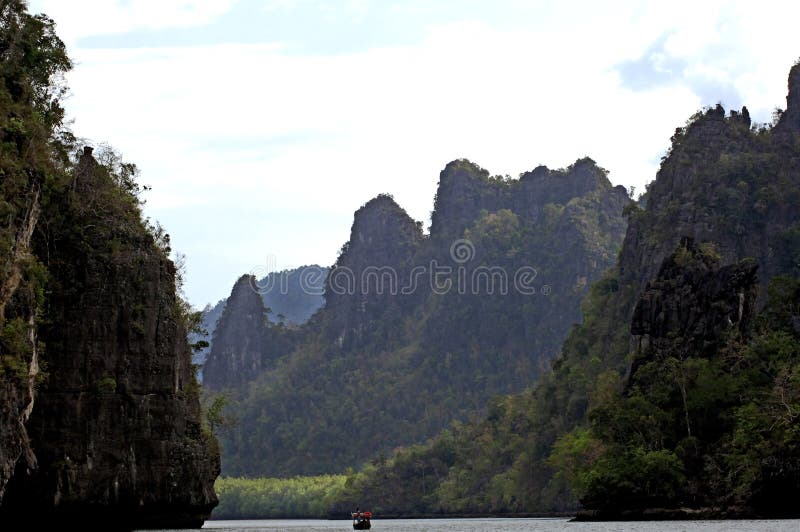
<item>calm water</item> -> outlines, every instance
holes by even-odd
[[[677,532],[711,531],[716,532],[726,531],[743,532],[800,532],[800,520],[704,521],[697,521],[598,523],[572,523],[565,519],[498,519],[384,520],[374,519],[372,530],[378,532],[386,531],[399,532],[485,532],[489,531],[534,532],[562,531],[573,532],[654,532],[658,531]],[[338,521],[316,520],[263,520],[243,521],[208,521],[202,530],[215,530],[231,532],[287,531],[352,531],[351,521],[346,520]]]

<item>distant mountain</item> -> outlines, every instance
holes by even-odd
[[[257,291],[261,294],[270,321],[274,323],[283,323],[288,326],[298,326],[307,322],[315,312],[321,308],[324,303],[324,285],[328,272],[328,268],[315,265],[306,265],[294,269],[271,273],[256,282]]]
[[[626,226],[622,211],[630,201],[623,187],[612,187],[604,170],[585,157],[563,171],[539,167],[517,179],[495,176],[467,160],[453,161],[441,172],[429,236],[389,195],[378,196],[356,211],[350,236],[325,282],[325,306],[296,332],[295,346],[246,387],[234,386],[224,390],[234,400],[239,428],[225,438],[223,467],[228,475],[287,475],[343,471],[399,446],[423,441],[455,419],[464,419],[483,410],[490,396],[524,390],[545,370],[574,323],[580,320],[579,303],[592,283],[616,259]]]
[[[616,265],[594,284],[582,305],[584,321],[571,331],[550,371],[525,393],[492,399],[484,419],[453,425],[430,442],[374,463],[348,481],[348,493],[340,498],[340,511],[356,501],[382,513],[497,513],[575,511],[583,504],[585,519],[637,519],[799,515],[795,501],[800,497],[800,311],[800,63],[790,71],[788,105],[773,127],[752,124],[746,108],[728,113],[720,106],[702,110],[676,131],[660,169],[641,202],[626,209],[629,225]]]

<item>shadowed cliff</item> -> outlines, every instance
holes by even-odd
[[[217,502],[212,483],[219,472],[219,448],[213,436],[202,426],[198,392],[186,336],[192,313],[178,294],[179,275],[169,257],[169,236],[143,221],[135,166],[124,162],[110,149],[101,150],[97,159],[89,147],[76,157],[77,140],[64,126],[60,99],[66,91],[61,75],[72,66],[49,18],[26,14],[24,2],[13,0],[0,4],[0,103],[0,177],[0,411],[0,522],[24,524],[35,529],[70,528],[101,530],[200,526]]]

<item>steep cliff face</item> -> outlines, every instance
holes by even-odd
[[[707,356],[715,354],[725,335],[734,329],[744,336],[754,317],[757,294],[756,261],[750,260],[720,268],[712,245],[699,246],[690,238],[684,238],[675,254],[665,259],[655,280],[647,284],[635,306],[630,331],[638,343],[637,352],[644,357],[635,359],[630,378],[635,379],[636,367],[648,359],[660,359],[663,353],[671,352],[673,347],[678,347],[688,356]]]
[[[30,16],[25,1],[10,0],[0,3],[0,323],[0,522],[39,528],[131,529],[138,527],[199,526],[217,501],[212,486],[220,468],[217,443],[201,426],[198,392],[186,339],[187,309],[176,293],[176,275],[163,234],[142,222],[134,165],[124,164],[111,150],[103,150],[100,165],[87,147],[78,160],[72,133],[63,126],[64,112],[59,102],[66,92],[62,77],[72,66],[52,21],[44,15]]]
[[[295,329],[306,323],[323,304],[324,285],[329,269],[315,265],[305,265],[297,268],[270,273],[255,282],[255,288],[262,298],[269,322],[273,324],[282,324],[291,329]],[[195,351],[192,362],[201,366],[197,377],[202,381],[204,368],[202,367],[209,355],[213,346],[213,339],[217,324],[226,306],[228,298],[224,298],[213,305],[207,305],[202,313],[201,328],[205,333],[192,333],[189,340],[193,343],[202,340],[210,344]]]
[[[798,208],[800,204],[800,166],[793,134],[786,128],[797,111],[800,99],[792,96],[800,89],[799,70],[795,65],[790,76],[788,107],[781,122],[774,129],[752,127],[746,108],[727,114],[720,105],[697,113],[685,128],[678,128],[672,139],[672,147],[663,161],[655,180],[648,186],[645,209],[632,210],[616,273],[611,276],[618,289],[606,293],[598,306],[613,309],[616,315],[602,320],[602,324],[623,323],[627,329],[637,296],[647,282],[655,278],[663,261],[671,254],[683,236],[690,236],[697,242],[712,242],[723,264],[734,263],[745,258],[753,258],[759,266],[761,290],[759,304],[764,306],[767,283],[779,274],[800,275],[800,228]],[[606,354],[606,360],[619,371],[624,370],[628,343],[627,335],[614,335],[590,325],[583,328],[580,334]]]
[[[787,106],[775,128],[776,132],[789,134],[800,132],[800,62],[798,62],[790,70],[788,83],[789,87],[789,91],[787,97]]]
[[[488,171],[466,160],[457,160],[449,163],[441,173],[431,222],[431,238],[460,238],[465,228],[470,226],[483,210],[492,212],[508,208],[525,220],[534,222],[547,215],[543,211],[545,205],[550,204],[564,205],[574,198],[578,198],[603,190],[612,189],[604,170],[600,168],[589,158],[583,158],[564,170],[551,170],[545,166],[540,166],[531,171],[523,173],[517,181],[490,176]],[[624,187],[615,187],[613,193],[619,202],[624,202],[627,196]]]
[[[490,176],[485,170],[466,160],[452,161],[441,173],[429,237],[388,195],[374,198],[355,213],[351,234],[326,281],[325,305],[303,329],[299,346],[274,369],[263,374],[238,403],[240,427],[224,441],[226,474],[284,475],[340,471],[399,445],[422,441],[452,421],[483,409],[490,396],[524,389],[545,368],[572,324],[580,318],[578,306],[591,281],[613,262],[626,227],[622,212],[629,200],[623,187],[612,187],[604,171],[587,158],[563,170],[536,169],[517,180]]]
[[[211,350],[204,366],[204,385],[210,389],[215,390],[232,387],[240,387],[257,377],[261,372],[271,366],[281,356],[287,353],[291,347],[290,332],[269,324],[261,295],[257,291],[256,278],[251,275],[244,275],[235,284],[214,332]]]
[[[2,269],[0,276],[0,353],[3,357],[0,361],[0,504],[4,498],[6,484],[11,477],[18,461],[22,459],[28,467],[35,467],[36,461],[25,426],[31,413],[35,396],[34,387],[39,371],[39,344],[36,337],[35,323],[40,302],[37,298],[37,291],[41,289],[41,279],[37,279],[38,263],[30,252],[31,239],[39,214],[39,185],[37,180],[26,179],[22,181],[30,187],[21,194],[23,199],[19,209],[14,209],[7,201],[2,202],[12,215],[2,233],[9,246],[2,246],[9,252],[0,258]],[[9,179],[0,184],[0,198],[13,198],[15,193],[8,185],[13,182]]]
[[[800,244],[800,161],[795,135],[776,128],[753,127],[746,108],[726,114],[721,106],[698,112],[684,128],[678,128],[654,182],[647,187],[645,208],[631,211],[626,235],[616,269],[594,288],[585,305],[584,324],[573,332],[565,343],[552,380],[540,393],[560,389],[560,395],[538,398],[537,439],[550,454],[559,431],[546,431],[546,425],[581,426],[586,420],[586,416],[601,400],[612,374],[623,375],[629,372],[631,351],[636,351],[638,340],[631,333],[640,333],[659,322],[645,311],[654,301],[643,300],[634,314],[639,296],[658,275],[662,265],[685,236],[710,247],[721,265],[731,265],[750,258],[758,267],[758,307],[764,307],[769,282],[779,275],[798,275]],[[790,77],[788,118],[796,112],[797,66]],[[689,317],[675,314],[679,309],[661,308],[663,326],[671,326]],[[705,293],[699,285],[690,283],[683,286],[688,303]],[[701,318],[696,311],[697,326],[707,326],[711,317]],[[543,485],[552,490],[558,483],[558,477]],[[720,348],[713,335],[708,347],[712,350]],[[571,377],[579,372],[585,376],[580,381]],[[565,412],[554,416],[545,412]]]
[[[75,170],[72,190],[51,198],[43,206],[43,222],[34,245],[37,255],[47,257],[48,291],[39,338],[48,347],[43,358],[49,375],[37,392],[36,402],[26,427],[38,467],[22,461],[9,482],[0,512],[3,518],[21,518],[30,523],[62,523],[90,518],[88,526],[116,528],[199,526],[216,503],[212,484],[220,469],[216,441],[201,429],[197,384],[192,371],[182,312],[175,290],[175,268],[142,225],[138,209],[118,196],[116,179],[105,167],[98,165],[87,148]]]
[[[405,290],[413,258],[423,242],[421,227],[388,195],[381,195],[366,203],[355,213],[350,236],[326,281],[325,292],[325,327],[327,335],[345,350],[361,344],[373,336],[386,334],[381,319],[392,313],[397,314],[407,303],[412,294]]]
[[[433,313],[424,330],[422,347],[431,351],[451,350],[459,341],[461,350],[475,350],[485,353],[529,353],[521,357],[529,366],[518,366],[513,376],[503,375],[518,389],[533,381],[538,372],[546,369],[572,324],[580,321],[579,303],[591,282],[613,263],[626,227],[622,212],[629,201],[624,187],[612,187],[603,169],[585,157],[564,170],[550,170],[543,166],[522,174],[519,180],[488,177],[488,172],[465,160],[451,162],[441,174],[432,221],[428,257],[463,270],[464,286],[433,298],[433,303],[449,310]],[[448,255],[462,239],[470,256],[457,263]],[[509,275],[508,291],[493,278],[488,284],[482,281],[501,271]],[[525,274],[531,275],[529,290],[522,289],[520,281]]]
[[[70,68],[70,62],[63,50],[63,44],[55,34],[52,22],[45,17],[35,18],[28,15],[22,2],[11,0],[0,5],[0,48],[2,55],[0,70],[0,200],[0,504],[3,500],[6,486],[19,460],[33,468],[36,462],[25,426],[35,401],[34,387],[39,371],[40,345],[35,334],[41,308],[46,271],[31,250],[31,240],[40,215],[43,190],[47,183],[46,177],[58,171],[60,157],[54,152],[51,139],[63,116],[52,79]]]
[[[591,472],[581,503],[590,510],[581,514],[582,518],[605,519],[635,519],[665,517],[692,516],[699,517],[724,516],[734,491],[728,483],[738,473],[727,471],[730,465],[716,453],[734,454],[729,438],[735,424],[737,403],[752,392],[739,388],[759,385],[742,379],[743,367],[749,364],[739,345],[749,339],[753,330],[758,288],[757,263],[749,259],[721,267],[718,258],[709,246],[699,246],[686,237],[674,253],[665,259],[656,278],[649,283],[637,301],[631,327],[636,343],[631,371],[620,397],[608,396],[598,403],[590,415],[593,435],[602,441],[601,459],[589,460]]]
[[[740,112],[732,111],[727,117],[721,106],[701,112],[686,128],[679,129],[673,138],[673,145],[655,180],[648,188],[646,209],[632,217],[621,255],[619,267],[622,282],[642,283],[654,277],[660,264],[677,244],[682,235],[691,235],[698,242],[715,241],[724,263],[747,257],[755,258],[761,267],[762,289],[777,272],[797,272],[796,254],[798,225],[796,207],[798,199],[798,168],[796,149],[777,128],[753,131],[745,108]],[[791,105],[784,114],[789,116],[800,111]],[[800,89],[791,85],[789,102],[792,92]],[[795,103],[800,106],[800,97]]]

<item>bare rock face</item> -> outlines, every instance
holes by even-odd
[[[35,467],[36,461],[25,426],[34,405],[34,385],[39,372],[39,348],[35,330],[37,281],[30,279],[29,270],[34,266],[30,252],[31,238],[40,212],[38,183],[34,180],[28,180],[25,199],[17,216],[11,217],[4,229],[11,242],[8,254],[0,257],[0,327],[3,331],[0,347],[0,354],[3,358],[0,364],[0,504],[3,499],[7,482],[11,477],[18,461],[23,460],[28,467]],[[7,197],[8,191],[0,184],[0,196]]]
[[[776,127],[776,131],[781,132],[790,132],[795,133],[800,132],[800,61],[790,69],[788,81],[787,108],[782,115],[780,120]]]
[[[543,217],[543,207],[548,204],[566,205],[571,200],[601,191],[608,192],[609,209],[620,209],[628,201],[624,187],[611,187],[605,172],[591,158],[582,158],[565,170],[552,170],[544,166],[538,166],[533,170],[522,174],[518,180],[503,180],[491,177],[487,171],[464,159],[449,162],[441,173],[431,225],[431,235],[433,239],[461,238],[464,229],[473,224],[483,210],[491,212],[503,209],[510,209],[527,222],[535,223]],[[616,233],[624,232],[624,222],[619,222]]]
[[[758,290],[757,270],[759,265],[754,261],[747,259],[720,268],[718,259],[702,249],[690,238],[684,238],[677,251],[663,262],[657,278],[648,284],[640,296],[633,313],[631,332],[638,340],[639,352],[648,359],[680,349],[685,356],[710,356],[716,353],[726,334],[734,328],[745,335],[755,315]],[[634,361],[632,375],[642,359]]]
[[[407,303],[411,294],[401,293],[415,254],[423,242],[421,227],[389,195],[380,195],[368,202],[355,212],[349,241],[344,247],[334,267],[329,274],[325,288],[325,313],[332,319],[326,325],[328,334],[342,347],[357,345],[364,337],[377,331],[378,321],[388,312],[397,311]]]
[[[35,462],[19,460],[0,507],[0,522],[14,519],[32,526],[65,527],[73,523],[84,529],[117,529],[199,527],[217,503],[212,484],[220,468],[217,441],[201,428],[198,387],[193,373],[182,312],[175,288],[175,267],[141,224],[138,208],[117,199],[113,177],[86,152],[75,172],[75,188],[43,208],[43,224],[34,248],[38,256],[46,257],[49,277],[44,317],[38,330],[47,376],[41,385],[26,428]]]
[[[266,315],[262,298],[256,291],[256,278],[251,275],[244,275],[235,284],[214,332],[211,350],[204,366],[204,385],[210,389],[217,390],[231,386],[240,386],[257,376],[266,366],[268,355],[272,349],[266,323]]]

